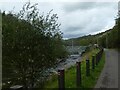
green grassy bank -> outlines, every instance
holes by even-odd
[[[82,58],[81,67],[82,81],[82,85],[79,87],[78,88],[93,88],[95,85],[97,81],[102,69],[103,69],[105,61],[105,54],[103,53],[101,60],[97,66],[95,67],[94,72],[91,68],[93,68],[91,67],[92,65],[91,66],[92,62],[92,55],[94,55],[98,52],[100,51],[97,49],[92,49],[94,50],[90,51],[83,56]],[[77,65],[73,66],[65,71],[65,88],[77,88],[76,86],[76,66]],[[56,74],[54,74],[49,81],[48,80],[44,88],[48,88],[46,89],[50,88],[52,89],[53,88],[58,88],[58,79]],[[90,76],[87,77],[86,74],[86,58],[89,58],[90,62],[90,70],[91,69],[90,72]]]

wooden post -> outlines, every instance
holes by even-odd
[[[58,72],[58,82],[59,90],[64,90],[65,88],[65,80],[64,69],[59,69]]]
[[[92,56],[92,70],[96,69],[95,68],[95,56]]]
[[[79,61],[77,62],[76,63],[76,84],[78,88],[80,86],[82,82],[81,81],[81,62]]]
[[[90,74],[90,64],[89,60],[86,60],[86,76],[89,76]]]
[[[103,48],[101,48],[100,53],[100,58],[101,56],[102,58]]]
[[[96,53],[95,57],[96,61],[96,67],[98,64],[98,55]]]
[[[100,60],[100,50],[97,55],[98,55],[98,64]]]
[[[98,64],[101,58],[100,52],[102,51],[99,51],[97,55],[98,55]]]

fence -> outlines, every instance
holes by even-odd
[[[86,61],[86,77],[89,76],[90,76],[90,70],[93,70],[94,72],[95,66],[96,68],[99,63],[101,59],[103,51],[103,49],[99,49],[101,50],[94,56],[92,56],[92,65],[91,63],[92,67],[91,65],[92,69],[90,69],[90,61],[88,58]],[[81,68],[82,63],[79,61],[77,62],[76,63],[76,86],[78,87],[82,85],[82,81]],[[59,69],[58,72],[58,86],[59,90],[64,90],[65,88],[65,80],[64,82],[65,78],[65,74],[61,73],[59,73],[60,72],[64,72],[64,69],[60,70],[62,69]]]
[[[92,67],[91,65],[92,69],[90,69],[90,61],[88,58],[86,61],[86,76],[90,76],[90,70],[93,70],[94,72],[95,66],[96,68],[99,63],[101,59],[103,51],[103,49],[100,49],[100,50],[96,55],[92,56],[92,65],[91,63]],[[65,90],[65,70],[63,69],[59,69],[58,72],[58,86],[59,90]],[[78,87],[82,85],[82,81],[81,68],[82,63],[79,61],[77,61],[76,64],[76,86]],[[11,87],[10,90],[24,90],[23,86],[16,85],[16,86]]]

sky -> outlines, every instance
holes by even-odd
[[[101,3],[99,0],[95,1],[95,0],[93,1],[89,0],[89,2],[85,0],[84,1],[74,0],[70,1],[70,0],[65,1],[61,0],[56,1],[54,0],[34,0],[30,0],[32,4],[37,3],[38,3],[38,8],[40,13],[42,13],[46,14],[51,10],[53,9],[52,13],[56,13],[57,14],[59,18],[58,19],[58,23],[61,23],[60,29],[63,33],[63,38],[65,39],[70,38],[74,38],[79,37],[90,34],[94,34],[105,31],[113,27],[115,23],[115,18],[117,17],[118,9],[118,5],[117,0],[114,2],[109,0],[109,2],[107,1],[103,1],[101,0]],[[0,8],[2,11],[4,10],[8,12],[13,10],[16,14],[18,12],[23,8],[21,7],[25,4],[25,0],[24,2],[21,0],[18,2],[17,2],[14,0],[4,0],[4,2],[2,1],[0,1]]]

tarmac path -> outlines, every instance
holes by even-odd
[[[105,61],[106,59],[104,67],[99,78],[95,87],[95,88],[99,88],[103,89],[101,88],[105,89],[110,88],[108,89],[113,88],[115,88],[113,90],[116,88],[118,90],[118,79],[120,80],[120,77],[118,78],[119,75],[118,74],[118,64],[120,61],[118,63],[118,56],[120,56],[120,54],[117,50],[111,49],[107,49],[103,50],[105,51]]]

